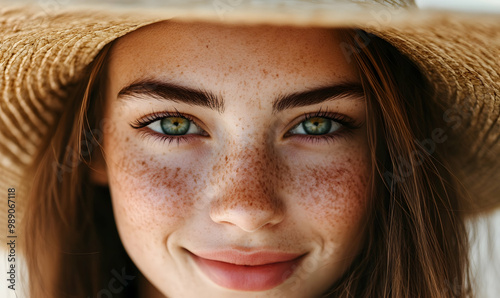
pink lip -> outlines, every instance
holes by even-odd
[[[235,290],[248,291],[261,291],[273,288],[284,282],[294,271],[298,266],[305,254],[296,254],[268,251],[260,251],[249,253],[233,250],[218,250],[220,251],[190,253],[200,269],[215,283],[223,287]]]

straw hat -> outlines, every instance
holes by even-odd
[[[138,0],[133,3],[83,7],[67,0],[40,0],[31,5],[7,4],[0,1],[0,187],[6,199],[8,188],[16,188],[17,215],[23,211],[22,203],[27,194],[28,187],[21,178],[41,141],[49,132],[51,125],[57,120],[70,85],[78,81],[84,69],[107,43],[140,27],[158,21],[173,18],[188,21],[207,21],[246,24],[282,24],[302,26],[341,27],[358,27],[387,40],[413,61],[437,88],[440,102],[449,108],[443,117],[455,117],[454,125],[446,129],[448,140],[439,146],[448,147],[454,172],[468,189],[476,204],[468,209],[473,213],[491,210],[500,205],[500,16],[493,14],[474,14],[440,11],[423,11],[416,8],[412,0],[318,0],[314,1],[258,0],[174,0],[168,1]],[[6,204],[2,204],[0,218],[6,219]]]

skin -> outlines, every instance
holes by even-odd
[[[308,297],[319,296],[343,274],[363,243],[370,172],[370,158],[364,122],[366,109],[363,99],[343,98],[272,113],[272,102],[278,95],[304,91],[341,82],[360,82],[354,65],[347,63],[341,51],[339,33],[320,29],[306,29],[279,27],[226,27],[221,25],[169,23],[152,24],[120,38],[113,47],[109,64],[106,94],[105,118],[113,127],[104,133],[104,163],[96,165],[95,181],[108,184],[111,191],[115,219],[121,239],[128,253],[143,275],[141,297]],[[213,250],[227,248],[265,248],[285,252],[308,253],[301,266],[282,284],[270,290],[257,292],[235,291],[218,286],[201,273],[185,250]],[[118,98],[119,90],[145,77],[209,91],[226,99],[223,113],[203,107],[139,96],[125,100]],[[205,136],[191,135],[188,142],[164,142],[148,128],[136,129],[130,125],[150,112],[177,111],[191,115],[205,132]],[[283,137],[302,120],[304,114],[326,110],[347,116],[360,123],[360,127],[328,141],[309,142],[301,135]]]

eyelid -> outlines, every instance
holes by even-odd
[[[150,140],[164,142],[170,144],[175,141],[179,145],[182,143],[190,143],[195,140],[201,137],[205,137],[210,136],[201,124],[199,126],[197,118],[193,117],[192,115],[181,113],[175,109],[175,112],[164,111],[160,112],[153,112],[143,116],[129,124],[134,129],[138,130],[141,136],[148,137],[147,140]],[[195,133],[180,135],[169,135],[164,133],[158,132],[149,127],[148,126],[155,122],[168,117],[177,117],[184,118],[192,122],[203,133]]]
[[[309,113],[305,113],[294,120],[290,123],[295,123],[292,125],[287,127],[285,135],[282,137],[287,137],[293,135],[288,133],[309,119],[317,117],[329,119],[336,122],[340,123],[344,128],[349,129],[356,129],[361,127],[363,123],[356,123],[356,121],[347,115],[334,112],[323,111],[319,110],[320,111]],[[323,135],[319,135],[316,137],[320,137]]]
[[[180,112],[176,110],[175,112],[170,112],[166,111],[160,112],[153,112],[140,117],[136,120],[129,124],[132,128],[139,129],[146,127],[152,123],[160,120],[164,118],[173,117],[177,117],[184,118],[192,122],[199,128],[204,132],[207,133],[204,125],[200,125],[202,122],[195,117],[191,115]]]

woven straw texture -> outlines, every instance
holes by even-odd
[[[479,15],[460,13],[422,11],[413,8],[413,1],[238,1],[174,1],[169,4],[162,1],[147,1],[114,7],[109,5],[104,9],[63,6],[48,7],[38,4],[15,6],[0,3],[0,189],[6,193],[9,186],[17,189],[18,213],[23,213],[22,202],[29,188],[21,178],[26,167],[32,160],[34,152],[58,116],[71,86],[81,78],[81,72],[93,59],[104,45],[125,34],[150,23],[174,17],[179,20],[194,21],[198,20],[233,23],[254,24],[260,23],[334,27],[356,26],[386,39],[416,63],[440,92],[440,101],[461,117],[459,123],[450,131],[449,138],[444,145],[450,148],[450,159],[455,165],[453,170],[468,189],[477,204],[470,207],[471,213],[493,209],[500,204],[500,60],[500,15]],[[3,205],[0,209],[0,218],[6,218],[6,209]]]

